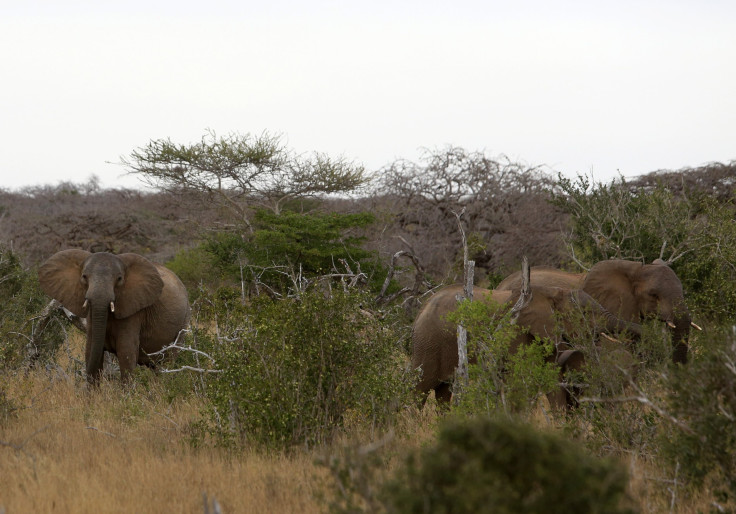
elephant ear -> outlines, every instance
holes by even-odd
[[[620,260],[607,260],[596,263],[590,270],[584,280],[583,289],[613,315],[628,321],[636,321],[639,317],[639,310],[635,294],[636,277],[643,267],[641,263],[632,261]]]
[[[567,306],[566,294],[569,294],[569,290],[552,286],[531,286],[532,299],[529,304],[519,311],[517,321],[519,326],[526,327],[529,331],[529,336],[552,337],[556,336],[556,321],[551,313],[556,312],[563,312],[567,310]],[[519,289],[513,291],[512,297],[514,302],[519,296],[521,292]]]
[[[116,288],[115,301],[115,317],[119,319],[128,317],[153,304],[161,295],[163,288],[163,282],[155,265],[145,258],[132,253],[118,255],[125,267],[125,274],[123,286]]]
[[[83,306],[85,300],[86,288],[81,282],[82,267],[86,259],[91,255],[89,252],[77,249],[62,250],[52,256],[40,266],[38,273],[39,281],[42,290],[49,296],[61,302],[63,306],[77,316],[84,317],[85,313]]]

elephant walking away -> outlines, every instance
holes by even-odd
[[[588,273],[570,273],[546,267],[531,267],[530,280],[531,285],[551,286],[583,290],[591,296],[607,310],[624,320],[638,323],[648,317],[655,317],[667,324],[672,331],[673,354],[672,358],[674,363],[687,363],[688,339],[691,323],[691,318],[685,302],[682,284],[674,272],[664,261],[657,259],[652,264],[623,260],[611,260],[601,261],[592,266]],[[521,274],[516,272],[503,280],[496,288],[503,290],[519,289],[521,282]]]
[[[103,350],[116,354],[120,365],[121,378],[124,383],[137,364],[153,365],[148,355],[175,341],[179,333],[188,324],[190,311],[186,288],[175,274],[162,265],[154,263],[139,255],[131,253],[116,255],[109,253],[93,253],[76,249],[57,252],[41,265],[38,274],[42,290],[77,316],[87,318],[87,337],[85,353],[87,380],[96,384],[103,371]]]
[[[428,300],[417,315],[412,329],[412,369],[420,368],[422,372],[421,378],[416,387],[425,400],[429,391],[434,390],[438,402],[449,402],[451,395],[451,385],[458,362],[456,326],[446,320],[446,315],[457,308],[457,295],[462,293],[463,285],[451,285],[441,289]],[[554,313],[565,313],[579,307],[591,311],[597,329],[615,333],[627,331],[635,335],[641,335],[641,325],[617,319],[585,292],[566,288],[539,286],[532,285],[532,301],[518,312],[517,324],[528,330],[519,334],[509,350],[513,352],[522,344],[530,344],[536,337],[555,337],[558,321]],[[474,300],[510,305],[519,297],[519,290],[490,290],[474,286],[473,293]],[[570,368],[575,369],[583,365],[582,354],[578,351],[565,350],[552,357],[561,367],[561,373]],[[549,396],[551,404],[560,408],[572,400],[561,390]],[[574,327],[563,324],[562,333],[573,337]]]

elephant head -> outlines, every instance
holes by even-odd
[[[88,380],[95,381],[102,369],[103,353],[108,335],[109,324],[114,320],[124,319],[139,313],[156,302],[161,295],[164,283],[155,265],[143,257],[132,253],[117,255],[106,253],[91,253],[81,250],[73,249],[58,252],[47,260],[39,269],[39,282],[45,293],[59,301],[75,315],[87,318],[86,369]]]
[[[625,320],[637,322],[648,317],[655,317],[666,323],[673,331],[673,362],[686,364],[688,347],[687,342],[691,323],[691,319],[685,301],[681,282],[671,268],[659,259],[651,264],[643,264],[638,262],[622,260],[608,260],[596,263],[585,277],[582,288],[599,302],[607,310]]]

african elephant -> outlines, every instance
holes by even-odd
[[[651,264],[622,260],[611,260],[601,261],[592,266],[588,273],[569,273],[551,268],[539,267],[531,267],[531,285],[579,288],[588,293],[608,311],[627,321],[638,322],[647,317],[656,317],[667,324],[673,331],[673,363],[687,363],[688,342],[691,320],[684,298],[682,284],[674,272],[664,261],[657,259]],[[521,275],[517,272],[504,279],[496,288],[504,290],[518,289],[521,283]]]
[[[421,368],[422,376],[416,388],[425,398],[432,388],[438,401],[447,403],[451,397],[451,385],[458,362],[456,326],[446,320],[446,315],[457,308],[457,295],[462,294],[463,285],[452,285],[443,288],[428,300],[418,314],[413,325],[412,336],[413,345],[411,365],[412,369]],[[641,325],[620,320],[606,311],[585,292],[566,288],[539,286],[531,286],[532,301],[518,312],[517,324],[529,331],[520,333],[509,349],[512,353],[522,344],[528,344],[533,341],[535,336],[553,338],[554,343],[562,343],[557,338],[555,313],[564,313],[576,308],[586,309],[591,312],[597,329],[613,332],[627,331],[635,335],[641,335]],[[490,290],[478,287],[473,287],[474,300],[489,301],[510,306],[520,295],[519,290]],[[561,373],[570,368],[577,369],[582,365],[582,353],[565,349],[565,345],[557,344],[558,353],[551,358],[561,366]],[[571,399],[564,394],[554,393],[549,401],[559,407]],[[563,318],[562,333],[571,336],[575,328],[565,323]]]
[[[183,284],[175,274],[160,264],[156,264],[137,254],[90,253],[82,250],[71,249],[57,252],[41,265],[38,273],[41,287],[46,294],[59,301],[71,312],[87,320],[86,371],[88,381],[96,384],[103,370],[103,350],[116,354],[124,383],[137,364],[153,365],[147,354],[157,351],[176,340],[179,333],[188,323],[190,310],[187,292]]]

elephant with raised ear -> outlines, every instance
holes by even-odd
[[[177,276],[162,265],[154,263],[139,255],[131,253],[116,255],[109,253],[91,253],[76,248],[57,252],[41,265],[38,272],[40,285],[44,292],[59,302],[76,316],[87,318],[87,337],[85,354],[87,380],[96,384],[103,370],[103,350],[118,355],[122,381],[126,380],[137,364],[154,365],[148,355],[175,341],[179,333],[188,323],[190,311],[187,291]]]
[[[651,264],[643,264],[639,262],[623,260],[611,260],[601,261],[592,266],[588,273],[570,273],[550,268],[542,268],[532,267],[531,272],[531,284],[536,285],[578,288],[584,290],[609,311],[622,319],[633,322],[639,322],[648,317],[655,317],[665,323],[672,331],[673,363],[687,363],[688,342],[691,320],[684,297],[682,284],[674,272],[664,261],[657,259]],[[517,272],[504,279],[496,289],[511,290],[520,287],[521,275]]]
[[[451,386],[458,363],[458,355],[456,326],[446,320],[446,315],[457,308],[457,295],[462,294],[463,285],[452,285],[443,288],[433,295],[422,307],[415,320],[412,332],[412,369],[421,369],[421,378],[416,388],[425,401],[429,391],[434,389],[436,399],[443,403],[449,402],[451,395]],[[625,331],[637,336],[641,334],[641,325],[620,320],[607,311],[585,292],[566,288],[531,285],[532,300],[518,311],[517,324],[529,330],[518,334],[509,351],[514,352],[522,344],[530,344],[536,336],[552,338],[559,350],[549,359],[560,365],[561,373],[568,369],[578,369],[583,363],[582,354],[578,351],[568,350],[563,339],[559,337],[558,322],[554,313],[564,313],[580,308],[592,314],[592,321],[595,325],[594,330],[616,333]],[[474,300],[489,302],[505,305],[510,309],[520,295],[520,290],[490,290],[478,287],[473,287]],[[548,397],[553,406],[560,407],[572,404],[572,398],[563,390],[551,393]],[[572,323],[566,323],[563,315],[562,336],[574,337],[575,328]]]

